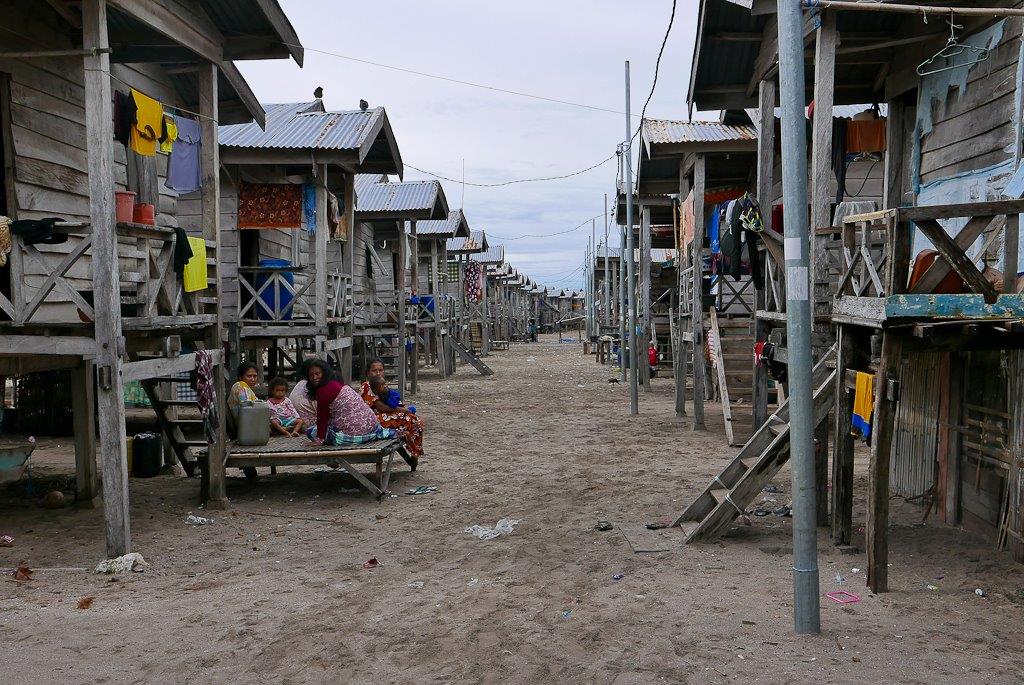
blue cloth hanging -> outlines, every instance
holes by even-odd
[[[315,187],[310,183],[303,184],[303,214],[307,232],[314,234],[316,230],[316,194]]]

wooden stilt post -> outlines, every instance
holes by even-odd
[[[355,204],[354,175],[345,171],[342,178],[343,188],[343,203],[344,207],[342,224],[348,228],[346,237],[347,243],[344,247],[344,269],[348,276],[349,292],[344,294],[347,299],[350,295],[354,304],[355,272],[354,268],[356,245],[356,224],[354,208]],[[346,312],[348,321],[345,327],[350,344],[343,349],[341,374],[344,383],[351,383],[353,374],[353,355],[355,340],[355,313],[351,309]]]
[[[692,276],[691,330],[694,404],[693,409],[693,430],[706,430],[704,415],[705,379],[703,304],[703,258],[705,227],[705,160],[703,154],[698,154],[694,163],[694,237],[691,244]]]
[[[833,543],[837,545],[850,545],[852,540],[852,526],[854,471],[854,440],[851,434],[853,403],[852,392],[846,388],[845,371],[849,367],[854,349],[853,341],[846,326],[840,325],[838,329],[838,342],[837,371],[835,383],[835,415],[834,446],[832,466],[832,484],[831,523]]]
[[[447,367],[447,355],[443,343],[441,311],[445,303],[440,287],[438,248],[437,240],[431,240],[431,286],[434,308],[434,343],[437,369],[441,378],[446,378],[448,374]]]
[[[95,403],[95,368],[92,360],[83,360],[82,365],[71,370],[71,393],[74,429],[76,469],[76,507],[94,507],[98,496],[98,486],[96,456]]]
[[[410,222],[411,248],[412,253],[411,260],[411,284],[410,293],[419,294],[419,243],[417,233],[417,223],[415,219]],[[413,323],[413,345],[410,366],[410,394],[414,395],[418,392],[419,345],[418,308],[413,308],[417,315]]]
[[[207,242],[213,244],[217,258],[221,258],[220,203],[218,123],[219,115],[218,66],[214,64],[201,65],[198,75],[200,113],[203,144],[201,148],[201,173],[202,183],[201,198],[203,229]],[[207,489],[203,494],[208,508],[223,508],[227,506],[225,475],[226,423],[226,402],[225,369],[219,365],[214,368],[214,377],[219,423],[215,442],[208,449],[208,474]],[[215,325],[206,336],[206,347],[211,350],[221,350],[224,333],[224,321],[222,301],[222,269],[218,266],[214,271],[214,290],[217,296]]]
[[[128,481],[126,457],[125,420],[121,372],[122,352],[118,249],[115,219],[111,89],[109,72],[110,66],[106,0],[84,0],[82,4],[83,45],[97,50],[84,58],[86,141],[92,236],[92,251],[96,354],[95,362],[99,380],[96,399],[99,418],[99,451],[101,460],[107,549],[108,556],[119,556],[131,552]]]
[[[327,270],[327,252],[330,229],[328,223],[328,191],[327,164],[316,165],[317,182],[315,188],[316,214],[314,261],[314,315],[316,327],[326,332],[327,324],[328,275]],[[325,356],[326,334],[318,334],[315,341],[317,356]]]
[[[686,407],[687,344],[683,336],[685,319],[684,314],[686,304],[680,296],[677,300],[675,314],[676,346],[673,352],[673,358],[675,393],[675,408],[677,417],[681,418],[687,416]],[[675,242],[677,259],[677,292],[681,294],[684,290],[684,267],[684,246],[681,239],[682,217],[682,208],[689,193],[689,183],[685,174],[684,162],[680,161],[678,168],[679,178],[679,210],[677,214],[679,220],[673,230]]]
[[[827,255],[825,249],[826,237],[817,235],[816,230],[831,226],[832,186],[834,175],[832,168],[833,110],[835,82],[835,54],[837,39],[835,12],[825,11],[820,14],[821,23],[816,33],[814,92],[815,105],[812,124],[811,183],[811,205],[812,311],[816,319],[830,315],[831,294],[827,276]],[[817,522],[819,526],[828,525],[828,443],[829,421],[824,421],[815,428],[816,452],[815,473]],[[814,329],[819,340],[832,334],[828,324],[815,324]],[[813,352],[816,361],[828,346],[818,345]]]
[[[775,123],[776,84],[775,80],[762,80],[759,87],[757,183],[757,196],[763,217],[770,217],[773,198],[773,187]],[[768,387],[767,366],[754,364],[753,371],[752,405],[753,427],[754,432],[767,421]],[[755,284],[763,286],[755,290],[755,300],[754,337],[755,343],[766,341],[769,333],[769,324],[756,316],[758,312],[764,310],[766,302],[766,284]]]
[[[872,444],[869,476],[868,519],[866,528],[867,548],[867,586],[875,593],[888,591],[888,530],[890,465],[897,401],[896,397],[890,398],[888,390],[889,382],[898,378],[902,344],[900,334],[895,331],[885,331],[883,335],[881,360],[875,382],[875,397],[872,424]]]
[[[650,366],[648,362],[647,349],[653,337],[651,326],[651,254],[650,209],[641,203],[640,208],[639,272],[638,305],[640,309],[643,333],[640,337],[638,370],[640,375],[641,384],[648,393],[651,389]]]
[[[399,227],[397,265],[395,277],[395,298],[397,310],[398,340],[398,384],[403,397],[407,390],[406,384],[407,380],[408,357],[406,349],[406,310],[408,299],[406,287],[406,275],[407,245],[408,235],[403,221]]]

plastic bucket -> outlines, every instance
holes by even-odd
[[[279,283],[273,283],[260,293],[260,298],[265,306],[259,305],[255,306],[257,318],[261,320],[275,320],[274,311],[283,311],[292,301],[292,293]],[[283,268],[292,266],[290,260],[278,259],[262,259],[259,263],[259,267]],[[272,276],[268,273],[257,273],[254,285],[257,293]],[[294,286],[294,275],[291,271],[278,272],[289,286]],[[292,320],[292,308],[281,315],[279,320]]]
[[[129,223],[133,222],[136,193],[131,191],[115,191],[116,208],[115,209],[117,223]]]
[[[133,476],[140,478],[150,478],[159,475],[162,464],[162,439],[160,435],[155,433],[144,433],[134,436],[133,440],[132,469]]]
[[[153,204],[145,203],[135,203],[133,209],[133,219],[135,223],[149,225],[155,225],[155,207]]]

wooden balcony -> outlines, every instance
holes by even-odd
[[[322,276],[326,282],[324,312],[318,321],[317,288],[317,273],[313,267],[260,267],[238,267],[239,298],[235,314],[243,338],[268,337],[298,337],[327,335],[330,327],[344,324],[351,320],[352,305],[351,278],[338,270]]]
[[[845,270],[836,290],[832,316],[833,322],[881,328],[932,320],[943,322],[997,322],[1024,319],[1024,297],[1017,291],[1019,214],[1024,211],[1024,199],[900,208],[848,217],[843,229],[843,254]],[[938,255],[927,269],[919,268],[911,275],[911,260],[915,258],[913,244],[916,231],[924,236]],[[955,236],[951,236],[939,221],[953,220],[962,225]],[[992,280],[997,266],[1003,271],[997,281]],[[982,269],[990,270],[987,278]]]

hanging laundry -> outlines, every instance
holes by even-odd
[[[467,264],[464,271],[466,299],[470,302],[481,302],[483,295],[483,273],[480,263],[471,260]]]
[[[173,149],[173,144],[177,138],[177,127],[173,115],[165,114],[163,118],[163,123],[161,135],[159,141],[159,151],[164,154],[170,154]]]
[[[207,280],[208,276],[207,267],[206,242],[203,238],[189,237],[188,242],[192,255],[185,266],[183,276],[183,288],[186,293],[199,291],[207,288]]]
[[[316,230],[316,191],[315,186],[311,183],[307,183],[302,185],[302,192],[303,214],[306,231],[311,234],[315,234]]]
[[[130,131],[130,148],[142,156],[152,156],[156,154],[157,146],[157,141],[162,131],[163,121],[163,108],[160,102],[132,89],[131,96],[134,101],[136,109],[135,120]]]
[[[866,441],[871,437],[871,425],[874,397],[874,374],[856,371],[852,423],[853,429],[852,434],[860,437]]]
[[[0,216],[0,267],[7,265],[8,255],[12,249],[12,241],[10,228],[11,224],[11,218],[4,216]]]
[[[211,445],[217,442],[219,425],[219,420],[217,412],[217,400],[214,382],[213,363],[212,355],[206,350],[197,350],[196,355],[196,376],[197,400],[204,423],[204,430],[208,441]]]
[[[134,99],[127,93],[120,91],[114,91],[114,136],[117,141],[126,147],[130,144],[131,131],[134,125],[137,110]]]
[[[174,271],[179,277],[183,277],[187,263],[193,255],[188,236],[182,227],[174,227],[175,241],[172,267]]]
[[[243,229],[265,229],[274,228],[299,229],[302,223],[303,209],[302,186],[295,184],[256,184],[242,183],[239,188],[238,207],[238,228]]]
[[[175,115],[173,119],[176,132],[176,138],[170,156],[165,186],[180,193],[191,193],[201,188],[202,180],[200,161],[202,138],[201,125],[195,120]]]

